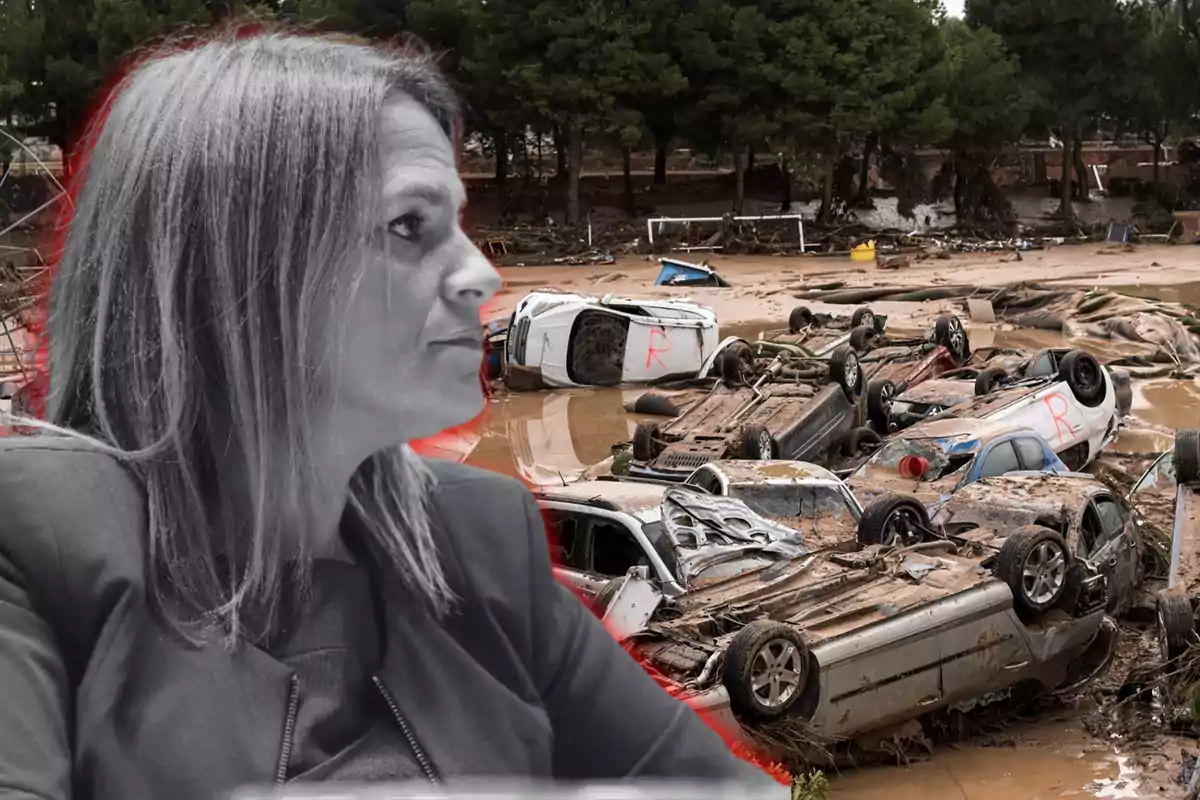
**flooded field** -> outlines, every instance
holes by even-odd
[[[834,775],[829,800],[1040,800],[1051,798],[1176,798],[1184,796],[1177,779],[1180,749],[1191,743],[1164,736],[1152,746],[1113,737],[1098,739],[1087,732],[1079,712],[1068,709],[1048,719],[1011,724],[1001,735],[943,747],[907,766],[873,766]],[[629,441],[640,416],[625,412],[625,405],[645,389],[585,389],[511,394],[493,400],[478,430],[482,437],[467,461],[541,486],[569,482],[612,455],[614,445]],[[789,290],[830,278],[832,262],[761,259],[721,259],[719,268],[736,288],[673,290],[650,286],[656,266],[637,262],[607,268],[504,269],[508,283],[494,316],[505,313],[523,293],[546,284],[589,294],[682,295],[718,310],[722,334],[756,338],[760,331],[785,327],[788,310],[799,303]],[[1128,453],[1158,452],[1170,446],[1175,428],[1195,426],[1200,418],[1200,387],[1195,380],[1154,379],[1135,381],[1131,419],[1110,450]],[[1200,283],[1184,282],[1181,254],[1195,252],[1175,247],[1163,284],[1121,282],[1111,273],[1089,272],[1086,264],[1071,262],[1066,253],[1086,253],[1069,247],[1054,255],[1064,267],[1062,281],[1085,286],[1092,282],[1149,299],[1200,305]],[[1068,345],[1059,332],[967,323],[972,345],[1032,351]],[[889,316],[889,331],[905,335],[923,333],[946,305],[930,303],[869,304]],[[1109,339],[1072,339],[1069,344],[1108,357],[1132,354],[1137,349]],[[981,283],[1024,278],[1029,264],[1016,264],[1012,272],[998,265],[973,264]],[[872,278],[892,283],[897,276],[864,274],[847,278],[868,286]],[[848,314],[852,307],[803,303],[819,311]],[[837,265],[844,278],[850,264]],[[904,275],[899,280],[916,281],[918,276]]]

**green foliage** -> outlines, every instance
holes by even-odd
[[[948,19],[940,26],[944,48],[945,104],[953,126],[945,141],[952,150],[967,155],[986,156],[1020,137],[1028,118],[1028,100],[1021,81],[1019,64],[1009,54],[1001,37],[988,28],[971,26],[959,19]]]
[[[824,773],[818,770],[805,774],[795,774],[792,779],[790,796],[791,800],[826,800],[829,784],[828,780]]]

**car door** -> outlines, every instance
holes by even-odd
[[[1082,538],[1095,538],[1083,548],[1090,551],[1086,558],[1106,574],[1108,583],[1108,611],[1115,614],[1127,607],[1136,586],[1137,561],[1140,557],[1130,530],[1130,516],[1124,507],[1110,494],[1103,492],[1093,496],[1086,509],[1083,522],[1086,532]]]

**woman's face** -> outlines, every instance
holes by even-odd
[[[430,435],[471,420],[483,409],[484,397],[480,379],[483,335],[479,310],[500,289],[500,277],[460,227],[460,214],[465,201],[465,188],[457,173],[452,144],[434,119],[417,101],[401,96],[384,108],[381,134],[382,202],[373,221],[377,227],[362,279],[352,292],[342,320],[341,350],[333,355],[338,405],[372,428],[368,435],[377,436],[380,448]]]

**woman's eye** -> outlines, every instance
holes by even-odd
[[[420,217],[414,214],[407,214],[393,220],[388,226],[389,231],[400,238],[409,241],[416,241],[419,237],[421,229],[421,221]]]

